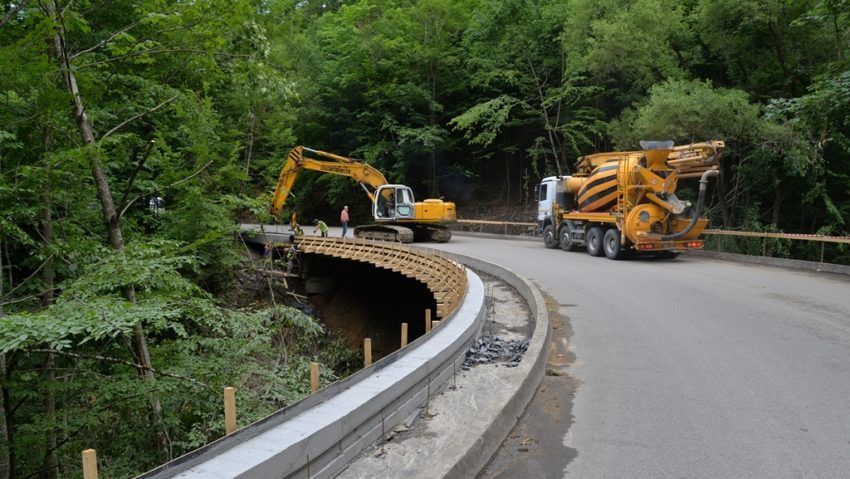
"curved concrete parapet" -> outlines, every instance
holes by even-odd
[[[499,265],[483,261],[470,257],[452,253],[445,253],[449,257],[476,270],[499,278],[517,290],[529,306],[535,325],[523,361],[516,367],[523,378],[522,383],[507,385],[512,389],[502,403],[497,405],[498,413],[492,417],[480,419],[480,429],[473,431],[477,439],[454,448],[451,458],[444,453],[439,459],[450,464],[440,477],[449,478],[464,478],[475,477],[487,464],[516,424],[535,394],[544,377],[548,358],[552,332],[547,306],[541,291],[528,280]]]
[[[390,429],[426,403],[433,394],[452,376],[464,359],[467,347],[479,332],[485,313],[483,284],[478,276],[466,269],[464,280],[466,287],[462,302],[439,326],[401,350],[395,352],[344,380],[335,383],[275,414],[140,476],[140,478],[299,478],[303,477],[318,478],[332,477],[367,446],[381,438],[382,432]]]

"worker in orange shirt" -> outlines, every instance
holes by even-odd
[[[340,216],[340,220],[342,227],[342,233],[341,237],[344,238],[346,237],[347,229],[348,229],[349,217],[348,206],[346,205],[341,212]]]

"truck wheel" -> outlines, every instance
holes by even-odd
[[[559,247],[564,251],[575,251],[576,246],[571,237],[571,228],[566,224],[560,228],[558,237],[559,239]]]
[[[601,256],[604,254],[603,247],[603,231],[601,227],[595,226],[588,229],[586,240],[586,245],[588,253],[592,256]]]
[[[558,246],[558,242],[555,233],[554,226],[550,224],[544,228],[543,233],[543,238],[546,248],[554,249]]]
[[[604,233],[603,243],[605,256],[610,259],[615,260],[622,258],[620,231],[616,228],[610,228]]]

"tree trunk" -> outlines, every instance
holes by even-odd
[[[730,209],[727,197],[727,190],[725,180],[724,170],[721,166],[721,172],[717,181],[717,190],[721,209],[723,225],[725,229],[729,229],[731,222]]]
[[[10,406],[8,402],[8,390],[6,386],[6,357],[5,353],[0,352],[0,380],[4,386],[0,392],[0,423],[0,479],[10,479],[15,477],[15,467],[14,454],[12,446],[11,421],[11,413]],[[5,278],[3,274],[3,253],[2,244],[0,244],[0,299],[4,294],[4,286]],[[0,302],[0,317],[4,316],[4,311],[2,302]]]
[[[8,389],[4,386],[0,392],[0,405],[2,405],[2,413],[0,413],[0,442],[2,442],[2,447],[0,447],[0,479],[11,479],[16,477],[11,427],[11,411],[8,402]],[[0,353],[0,377],[5,385],[6,379],[6,357],[5,353]]]
[[[505,205],[510,204],[511,194],[511,186],[510,181],[511,177],[510,172],[510,159],[508,155],[509,154],[505,154],[505,188],[506,193],[505,194]]]
[[[61,12],[54,0],[51,4],[51,14],[55,16],[55,28],[54,45],[60,68],[64,77],[65,85],[73,100],[75,120],[83,142],[87,145],[95,146],[96,141],[82,98],[70,60],[69,52],[65,48],[65,34]],[[91,169],[102,211],[103,220],[106,226],[109,244],[115,251],[123,251],[124,245],[122,233],[107,175],[103,167],[100,153],[96,147],[91,150]],[[134,327],[132,339],[133,351],[137,364],[142,366],[140,373],[144,380],[155,381],[144,331],[141,323],[137,323]],[[168,454],[169,449],[162,419],[161,407],[158,397],[151,398],[153,428],[156,432],[161,452]],[[135,291],[131,286],[123,290],[124,298],[131,303],[135,303]]]
[[[777,178],[774,183],[774,199],[772,209],[772,224],[778,228],[780,219],[781,202],[782,198],[781,181]]]
[[[249,113],[251,118],[251,122],[245,154],[245,176],[249,177],[251,159],[254,140],[254,134],[256,122],[256,115],[253,108],[250,108]],[[246,182],[244,178],[240,183],[239,195],[243,196]]]
[[[6,267],[8,271],[8,283],[7,285],[9,290],[13,290],[14,286],[13,270],[13,266],[10,262]],[[3,247],[5,254],[6,259],[10,257],[8,246],[8,242],[3,242]]]
[[[783,43],[785,43],[779,27],[776,21],[770,21],[769,26],[773,40],[773,49],[776,56],[776,59],[783,73],[783,83],[780,95],[784,97],[787,93],[793,82],[793,73],[787,61]]]
[[[429,85],[431,93],[431,99],[429,113],[429,121],[431,126],[435,128],[438,126],[438,121],[435,108],[434,107],[437,103],[437,67],[436,62],[432,60],[429,64]],[[429,165],[430,193],[430,198],[439,198],[439,187],[437,178],[436,157],[433,147],[429,153]]]
[[[543,121],[552,152],[554,164],[556,169],[558,177],[563,175],[558,146],[554,133],[554,129],[551,124],[549,116],[549,111],[546,105],[546,96],[541,82],[537,75],[530,56],[527,61],[530,71],[534,79],[540,105],[539,113]]]
[[[44,473],[42,477],[46,479],[54,479],[58,477],[58,458],[56,448],[57,444],[55,422],[55,392],[53,386],[55,382],[54,359],[53,353],[48,353],[45,362],[45,376],[46,386],[44,392],[44,403],[45,421],[47,425],[45,444]],[[43,186],[42,227],[42,235],[47,247],[51,247],[53,240],[51,183],[51,169],[48,159],[47,164],[47,175]],[[45,309],[52,305],[54,296],[54,286],[55,276],[52,255],[46,260],[42,275],[44,291],[42,297],[41,306]],[[49,128],[44,129],[44,138],[45,154],[48,150],[50,141]]]
[[[6,358],[6,354],[0,351],[0,384],[4,384],[0,390],[0,479],[10,479],[15,477],[15,461],[12,441],[11,420],[11,410],[8,399],[7,377]],[[0,235],[0,297],[1,300],[5,293],[4,256],[3,257],[5,243],[4,238]],[[2,301],[0,300],[0,318],[4,315],[4,307]],[[0,157],[0,174],[2,174],[2,157]]]

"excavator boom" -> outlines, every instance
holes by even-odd
[[[350,177],[362,185],[370,201],[375,202],[373,191],[382,186],[389,183],[382,173],[367,163],[315,149],[298,146],[290,150],[287,161],[281,171],[272,201],[271,213],[277,218],[283,208],[300,172],[306,169]],[[304,151],[326,159],[324,160],[304,157]]]

